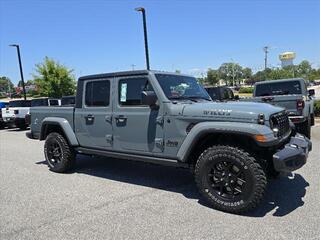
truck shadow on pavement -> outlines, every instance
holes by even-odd
[[[273,210],[276,211],[271,215],[281,217],[286,215],[292,212],[298,208],[304,205],[303,197],[304,197],[306,193],[306,189],[310,184],[299,174],[293,174],[289,176],[283,176],[277,179],[270,180],[264,199],[258,207],[252,211],[246,214],[246,216],[257,217],[262,217]]]
[[[168,191],[179,193],[190,199],[198,199],[199,204],[211,208],[201,196],[197,189],[193,175],[188,170],[183,169],[132,161],[114,159],[110,158],[83,156],[85,155],[78,155],[76,168],[73,173],[85,174],[106,179],[138,185]],[[264,199],[260,205],[255,209],[242,215],[249,217],[263,217],[268,213],[274,210],[273,216],[284,216],[292,212],[296,209],[304,205],[303,198],[306,193],[306,188],[310,185],[301,175],[297,174],[290,176],[283,176],[277,179],[270,180]],[[35,164],[46,164],[45,160]]]

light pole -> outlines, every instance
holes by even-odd
[[[147,36],[147,31],[146,20],[146,16],[145,9],[143,7],[139,7],[134,9],[137,11],[142,12],[143,22],[144,35],[145,49],[146,60],[147,70],[150,70],[149,57],[148,43]]]
[[[19,45],[15,44],[12,44],[8,46],[15,47],[16,47],[18,56],[19,64],[21,78],[23,90],[24,98],[25,101],[26,99],[26,95],[25,86],[23,73],[21,59],[20,50]]]
[[[265,66],[265,71],[267,68],[267,63],[268,59],[269,47],[267,46],[266,45],[263,49],[263,50],[265,54],[264,62]]]

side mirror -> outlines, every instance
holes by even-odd
[[[147,105],[151,107],[155,107],[156,105],[157,100],[158,100],[156,95],[154,91],[143,91],[142,94],[142,103],[143,105]]]
[[[239,95],[235,95],[234,98],[235,100],[239,100],[239,98],[240,100]]]
[[[313,89],[309,89],[308,92],[309,97],[310,96],[314,96],[315,94],[315,90]]]

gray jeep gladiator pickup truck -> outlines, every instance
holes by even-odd
[[[295,133],[292,129],[292,125],[284,109],[263,103],[237,102],[225,103],[213,102],[207,93],[194,77],[185,75],[154,71],[144,70],[93,75],[78,78],[76,102],[74,107],[36,107],[31,109],[31,130],[34,137],[45,141],[44,152],[49,168],[55,172],[66,172],[74,166],[76,153],[144,161],[193,169],[196,183],[201,193],[214,208],[229,212],[238,213],[254,208],[263,197],[266,187],[268,173],[293,171],[303,166],[311,149],[311,143],[305,136]]]
[[[307,90],[307,86],[305,80],[300,78],[294,78],[292,79],[288,79],[274,80],[258,82],[255,84],[253,94],[254,98],[245,99],[247,101],[264,102],[279,106],[286,108],[290,120],[296,125],[297,131],[301,133],[310,138],[311,134],[311,128],[314,124],[314,90]]]

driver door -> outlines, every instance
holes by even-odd
[[[114,109],[114,119],[113,123],[114,137],[114,149],[119,151],[147,153],[159,152],[163,152],[163,140],[164,134],[162,125],[158,120],[162,118],[163,112],[161,104],[157,110],[152,109],[148,106],[142,104],[142,91],[152,91],[153,88],[147,76],[135,76],[131,77],[118,78],[115,82],[117,87],[116,99]]]

